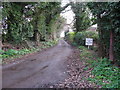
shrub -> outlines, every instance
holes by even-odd
[[[10,56],[12,56],[18,54],[18,51],[17,50],[9,49],[9,50],[3,53],[4,54]]]
[[[24,55],[31,52],[29,49],[22,49],[18,51],[18,55]]]
[[[0,54],[4,53],[4,50],[0,50]]]
[[[79,32],[75,35],[74,40],[78,45],[85,45],[85,37],[83,33],[84,32]]]
[[[28,49],[22,49],[18,51],[19,50],[10,49],[7,51],[0,51],[1,52],[3,53],[0,55],[0,57],[5,58],[12,57],[18,55],[22,55],[32,52]]]
[[[75,42],[74,41],[75,32],[68,32],[66,36],[66,39],[71,43]]]
[[[98,36],[97,32],[89,31],[81,31],[83,32],[78,32],[74,37],[74,41],[79,45],[80,45],[84,46],[85,44],[85,39],[88,38],[93,38],[93,39],[96,43],[98,40]]]
[[[85,31],[85,35],[88,35],[86,36],[94,39],[94,40],[98,40],[98,33],[93,31]]]
[[[40,48],[45,48],[53,46],[56,44],[57,44],[57,40],[52,41],[52,40],[45,42],[41,42],[43,46],[40,46]]]

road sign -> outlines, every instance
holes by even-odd
[[[91,38],[86,38],[86,42],[85,45],[89,45],[87,46],[93,45],[93,39]]]

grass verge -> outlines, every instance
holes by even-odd
[[[103,88],[120,88],[119,82],[120,84],[120,77],[119,79],[120,74],[119,70],[120,70],[118,67],[111,65],[110,61],[107,59],[105,58],[101,59],[103,58],[98,58],[96,52],[89,50],[83,46],[79,46],[78,48],[80,49],[81,55],[80,53],[81,61],[82,59],[85,63],[86,61],[86,65],[87,67],[83,69],[85,70],[92,69],[91,74],[87,80],[90,82],[96,83],[96,84],[101,86]]]

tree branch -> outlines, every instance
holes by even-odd
[[[65,13],[71,10],[70,8],[69,10],[67,10],[63,12],[60,13]]]
[[[55,14],[59,14],[64,10],[70,5],[71,5],[71,2],[65,5],[65,6],[58,9],[55,13]]]

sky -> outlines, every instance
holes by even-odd
[[[75,16],[72,10],[71,11],[71,6],[69,6],[62,12],[64,12],[66,13],[61,13],[60,15],[64,17],[66,19],[66,23],[69,24],[74,20],[74,16]],[[69,3],[69,0],[63,0],[61,3],[62,8],[64,6],[68,3]],[[93,27],[97,27],[97,23],[96,25],[91,26]],[[65,12],[66,10],[67,12]],[[70,11],[67,11],[68,10]]]
[[[71,11],[71,6],[68,6],[60,15],[64,17],[66,20],[66,24],[71,24],[71,23],[74,19],[74,14],[72,10]],[[69,1],[70,0],[66,0],[65,2],[65,0],[61,2],[61,5],[62,7],[66,5]],[[62,31],[60,37],[64,37],[65,36],[64,33],[66,31]],[[63,13],[64,11],[65,13]],[[67,11],[68,10],[70,11]],[[67,12],[65,12],[65,11],[66,11]]]
[[[66,13],[61,13],[61,17],[62,16],[66,19],[66,23],[69,24],[73,21],[74,17],[74,14],[72,10],[71,11],[71,6],[69,6],[62,12],[64,12]],[[61,3],[61,5],[62,7],[66,5],[68,3],[67,0]],[[69,11],[65,12],[66,10],[70,10]]]
[[[66,23],[69,24],[71,24],[71,23],[74,19],[75,14],[73,12],[71,9],[71,6],[69,6],[62,12],[64,12],[66,13],[61,13],[60,15],[64,17],[66,19]],[[69,0],[63,0],[61,3],[61,5],[62,7],[66,5],[68,2],[69,4]],[[64,32],[63,30],[60,36],[63,37],[64,37]],[[97,27],[97,23],[96,25],[91,26],[93,27]],[[66,10],[67,12],[65,12]],[[70,11],[67,11],[68,10]],[[72,24],[73,25],[73,22]],[[71,31],[72,31],[72,30],[71,29]]]

